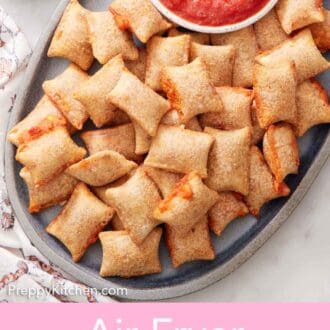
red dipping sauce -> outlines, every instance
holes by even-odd
[[[165,6],[175,14],[186,20],[199,25],[208,26],[218,26],[229,25],[243,21],[260,11],[270,0],[160,0]]]

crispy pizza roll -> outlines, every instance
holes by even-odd
[[[255,56],[257,55],[258,50],[256,38],[254,30],[252,26],[250,26],[243,29],[236,31],[228,33],[222,34],[217,34],[211,35],[211,40],[213,45],[232,45],[236,51],[236,55],[233,73],[233,86],[238,87],[251,87],[253,78],[253,68]]]
[[[296,137],[292,128],[290,124],[284,123],[278,123],[280,124],[273,125],[269,127],[265,134],[263,142],[263,153],[268,165],[275,177],[276,181],[281,182],[285,179],[287,175],[292,174],[297,174],[298,172],[300,162],[299,155],[299,151]]]
[[[261,141],[263,140],[264,135],[266,131],[265,129],[261,128],[257,117],[257,113],[254,102],[251,108],[252,130],[253,128],[252,141],[252,145],[256,145]]]
[[[241,195],[236,193],[230,192],[224,192],[219,194],[219,198],[217,202],[210,210],[208,214],[209,218],[209,226],[212,231],[218,236],[220,236],[228,225],[234,220],[240,217],[247,215],[249,211]]]
[[[258,64],[255,65],[254,80],[254,89],[257,114],[259,123],[262,128],[267,128],[272,124],[281,121],[285,121],[294,124],[297,119],[296,93],[297,87],[297,83],[295,67],[293,62],[285,61],[266,66]]]
[[[108,100],[127,113],[130,118],[137,123],[151,136],[155,136],[161,119],[166,112],[170,110],[170,106],[169,102],[145,85],[134,75],[128,71],[123,71],[117,84],[108,95]],[[126,92],[130,90],[130,94]]]
[[[79,183],[76,187],[71,197],[59,214],[52,221],[46,228],[47,233],[48,233],[55,237],[63,243],[71,253],[74,262],[78,262],[85,253],[88,247],[98,240],[98,235],[109,222],[111,219],[114,213],[113,209],[102,202],[93,194],[90,191],[84,183]]]
[[[160,273],[162,269],[159,257],[159,246],[162,233],[162,228],[157,228],[151,232],[147,239],[139,246],[135,244],[129,235],[126,231],[111,231],[99,233],[99,237],[102,245],[103,253],[103,258],[100,273],[102,277],[118,276],[126,278],[151,274]]]
[[[219,192],[228,190],[237,192],[246,195],[249,193],[249,162],[251,139],[251,130],[248,126],[242,129],[229,131],[223,131],[208,127],[203,130],[215,139],[209,155],[208,166],[208,176],[205,181],[210,188]]]
[[[135,45],[131,34],[125,31],[119,29],[113,16],[108,10],[104,12],[89,12],[87,15],[87,20],[92,48],[94,56],[100,64],[106,64],[109,60],[117,55],[122,54],[124,60],[136,60],[138,57],[138,50]]]
[[[202,45],[193,42],[191,46],[190,55],[192,60],[193,60],[199,57],[203,60],[209,72],[210,78],[212,83],[216,86],[231,86],[232,84],[234,63],[235,61],[235,50],[234,46],[230,45],[220,46],[214,46]]]
[[[315,42],[318,48],[323,52],[324,52],[330,49],[330,11],[324,9],[324,12],[325,18],[324,22],[312,24],[309,27],[311,31]]]
[[[65,201],[69,198],[75,187],[78,183],[78,180],[64,173],[60,174],[46,184],[36,188],[34,182],[30,173],[26,168],[22,168],[19,175],[23,178],[27,185],[29,193],[29,213],[35,213],[39,212],[44,209],[61,203]]]
[[[181,128],[182,127],[161,125],[156,136],[153,140],[149,153],[145,161],[145,165],[162,169],[178,173],[185,173],[187,174],[193,171],[197,172],[202,178],[207,178],[207,169],[208,155],[214,138],[205,133],[193,131]]]
[[[179,112],[182,124],[185,124],[192,118],[201,113],[214,112],[222,112],[223,106],[220,98],[211,82],[206,66],[199,57],[189,64],[179,67],[168,67],[163,70],[162,79],[162,85],[173,108]]]
[[[290,188],[283,182],[277,182],[274,178],[265,160],[261,151],[255,146],[251,146],[250,167],[250,192],[248,196],[246,196],[245,201],[249,209],[250,213],[256,216],[259,216],[261,207],[266,203],[274,199],[288,196],[290,193]]]
[[[146,51],[144,48],[140,48],[138,52],[139,54],[137,59],[135,60],[125,61],[125,65],[129,71],[133,73],[136,76],[143,82],[145,82],[146,68]]]
[[[156,36],[149,40],[147,44],[147,53],[146,72],[146,76],[145,83],[151,88],[156,91],[162,91],[161,80],[161,74],[163,69],[168,66],[181,66],[189,63],[190,37],[187,35],[181,35],[183,36],[171,37],[162,37]]]
[[[137,37],[141,42],[145,43],[154,35],[167,30],[172,26],[170,23],[165,20],[152,4],[150,0],[137,0],[133,1],[129,0],[115,0],[110,5],[109,9],[113,14],[115,18],[120,29],[124,30],[128,29],[132,31]]]
[[[324,21],[324,17],[322,1],[318,0],[302,0],[298,1],[294,0],[280,0],[277,5],[276,8],[277,13],[283,29],[288,34],[298,29],[300,29],[314,23],[322,22]]]
[[[16,154],[16,160],[23,164],[30,173],[33,181],[36,187],[46,184],[52,180],[69,166],[81,160],[86,155],[86,150],[76,145],[67,132],[66,128],[62,127],[58,127],[53,130],[44,134],[37,139],[33,140],[26,144],[20,145]]]
[[[275,65],[276,62],[291,60],[295,63],[297,74],[298,82],[301,83],[310,78],[314,77],[318,74],[330,68],[330,65],[326,59],[322,55],[316,46],[311,33],[309,29],[305,29],[273,49],[265,52],[256,57],[257,62],[264,65]]]
[[[168,36],[171,37],[182,35],[188,35],[191,37],[191,41],[197,43],[204,45],[206,45],[210,44],[210,35],[205,33],[194,32],[190,31],[182,31],[175,28],[171,28],[168,32]]]
[[[66,118],[76,129],[81,130],[84,124],[87,120],[89,116],[84,106],[78,101],[73,97],[73,93],[76,88],[89,79],[89,76],[83,71],[75,65],[71,64],[63,73],[51,80],[45,81],[42,86],[45,93],[55,104],[63,114]]]
[[[161,124],[173,126],[182,126],[179,114],[176,110],[171,110],[165,114],[161,121]],[[187,129],[195,131],[202,131],[199,121],[197,117],[193,117],[188,123],[184,125]]]
[[[84,70],[88,70],[94,59],[90,42],[86,17],[87,10],[86,10],[79,4],[78,0],[70,0],[68,5],[55,32],[47,54],[50,57],[63,57],[76,64]]]
[[[80,103],[84,105],[86,110],[90,116],[96,127],[100,128],[112,120],[114,115],[115,106],[108,102],[107,95],[114,88],[120,77],[125,67],[121,54],[112,59],[107,63],[98,71],[85,82],[80,85],[75,91],[73,95]]]
[[[195,261],[200,260],[215,260],[215,253],[210,235],[207,219],[205,215],[194,227],[187,232],[186,231],[182,231],[176,227],[166,226],[166,232],[165,236],[167,246],[170,254],[173,267],[176,268],[187,262]]]
[[[135,153],[138,155],[142,155],[146,154],[149,150],[151,145],[152,138],[137,122],[133,121],[133,124],[135,132]]]
[[[153,212],[161,200],[161,198],[156,185],[148,176],[143,169],[139,168],[123,185],[117,187],[111,188],[106,191],[106,195],[112,206],[116,211],[129,235],[136,244],[141,244],[149,234],[160,222],[153,217]]]

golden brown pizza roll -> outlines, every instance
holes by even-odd
[[[213,45],[231,45],[235,47],[236,53],[235,63],[234,67],[233,76],[233,86],[238,87],[252,87],[253,71],[254,59],[257,54],[258,50],[256,38],[254,30],[252,26],[236,31],[223,34],[217,34],[211,35],[211,40]]]
[[[330,104],[329,104],[327,92],[320,83],[315,80],[308,80],[298,86],[296,98],[297,100],[298,118],[297,122],[295,126],[295,131],[298,136],[302,136],[313,126],[320,124],[326,123],[330,123]]]
[[[109,9],[113,14],[116,20],[119,27],[123,30],[128,29],[132,31],[137,37],[141,42],[145,43],[154,35],[165,31],[169,29],[172,25],[164,19],[152,4],[150,0],[137,0],[133,1],[129,0],[115,0],[110,5]]]
[[[325,19],[324,22],[312,24],[309,27],[311,31],[315,42],[317,46],[320,50],[324,52],[330,49],[330,11],[328,10],[324,10]]]
[[[36,187],[46,184],[52,180],[69,166],[79,161],[84,157],[86,153],[85,149],[77,146],[71,138],[64,127],[58,127],[53,130],[44,134],[37,139],[33,140],[26,144],[20,145],[16,154],[16,160],[23,164],[30,173]]]
[[[45,93],[55,104],[63,114],[66,118],[76,129],[81,130],[84,124],[87,120],[89,116],[84,106],[78,101],[73,97],[73,91],[77,88],[83,83],[89,79],[89,76],[75,65],[71,64],[63,73],[51,80],[45,81],[42,86]]]
[[[220,98],[211,82],[206,66],[199,57],[189,64],[179,67],[167,67],[163,70],[162,79],[162,83],[163,89],[166,93],[168,98],[171,102],[172,108],[179,112],[182,123],[185,124],[192,118],[201,113],[214,112],[222,112],[223,106]]]
[[[102,202],[93,194],[90,191],[84,183],[79,183],[76,187],[71,197],[59,214],[52,221],[46,228],[47,233],[48,233],[55,237],[63,243],[71,253],[74,262],[78,262],[85,253],[88,247],[98,240],[98,235],[108,223],[111,219],[114,213],[113,209]]]
[[[138,57],[138,50],[135,45],[131,34],[125,31],[120,30],[112,14],[108,10],[103,12],[89,12],[87,15],[87,20],[92,48],[94,56],[100,64],[106,64],[109,60],[117,55],[122,54],[123,59],[128,60],[136,60]]]
[[[74,97],[85,106],[86,110],[89,114],[96,127],[99,128],[111,121],[114,115],[115,106],[108,102],[107,95],[114,87],[118,81],[125,67],[121,54],[112,59],[107,63],[98,71],[85,82],[80,85],[74,92]]]
[[[257,114],[259,123],[262,128],[267,128],[272,124],[281,121],[285,121],[294,124],[297,119],[296,93],[297,85],[296,73],[294,63],[289,61],[275,63],[274,65],[267,64],[266,66],[258,64],[255,65],[254,78],[254,89]]]
[[[215,139],[209,155],[208,166],[208,176],[205,181],[210,188],[219,192],[228,190],[237,192],[246,195],[249,193],[249,162],[251,139],[251,128],[247,127],[237,130],[227,131],[223,131],[208,127],[203,130]]]
[[[258,147],[252,145],[251,149],[250,164],[250,192],[248,196],[246,196],[245,201],[249,209],[250,213],[256,216],[259,216],[261,207],[266,203],[274,199],[288,196],[290,193],[290,188],[283,182],[277,182],[274,178],[261,152]]]
[[[90,42],[86,17],[87,10],[86,10],[79,4],[78,0],[70,0],[68,5],[55,32],[47,54],[50,57],[63,57],[76,64],[84,70],[88,70],[94,59]]]
[[[298,1],[294,0],[280,0],[277,5],[276,8],[279,19],[284,30],[287,34],[291,34],[291,32],[309,25],[315,23],[324,21],[323,6],[321,0],[302,0]]]
[[[210,235],[207,219],[205,215],[194,227],[187,232],[186,231],[182,231],[176,227],[166,226],[166,232],[165,237],[167,246],[170,254],[173,267],[176,268],[187,262],[195,261],[200,260],[215,260],[215,253]]]
[[[146,51],[144,48],[140,48],[138,52],[139,53],[138,58],[139,59],[127,61],[129,60],[127,60],[125,61],[125,65],[128,69],[131,72],[135,75],[143,82],[145,82],[146,68]]]
[[[182,126],[179,114],[176,110],[171,110],[165,114],[161,121],[161,124],[173,126]],[[190,130],[197,131],[202,131],[202,129],[199,123],[199,121],[197,117],[193,117],[188,123],[184,125],[184,127]]]
[[[183,178],[177,183],[172,191],[166,198],[161,201],[153,213],[154,217],[160,221],[165,223],[172,227],[177,227],[183,234],[188,232],[206,215],[208,211],[218,200],[218,194],[216,191],[212,190],[205,185],[199,175],[195,172],[192,172]]]
[[[253,130],[252,143],[254,145],[258,144],[263,138],[266,130],[260,127],[260,125],[257,116],[257,112],[255,106],[255,104],[253,104],[251,108],[251,112],[252,126]]]
[[[138,155],[142,155],[146,154],[149,150],[151,145],[152,138],[137,122],[133,121],[133,124],[135,132],[135,153]]]
[[[137,276],[141,276],[149,274],[160,273],[162,269],[159,257],[159,246],[162,233],[162,228],[157,228],[151,232],[147,239],[139,246],[134,243],[126,231],[111,231],[99,233],[99,237],[102,245],[103,253],[103,258],[100,273],[101,277],[118,276],[128,278]]]
[[[116,85],[108,95],[108,100],[127,113],[130,118],[137,123],[151,136],[155,136],[159,124],[164,114],[171,109],[169,102],[145,85],[134,75],[128,71],[123,71],[119,80]],[[130,90],[130,94],[126,92]]]
[[[187,35],[181,35],[183,36],[171,37],[162,37],[156,36],[149,40],[147,44],[146,76],[145,83],[151,88],[156,91],[162,91],[161,80],[161,74],[163,69],[168,66],[181,66],[189,63],[190,37]]]
[[[209,218],[209,226],[212,231],[218,236],[222,234],[225,229],[231,222],[239,217],[243,217],[249,213],[249,211],[246,205],[243,201],[242,195],[236,193],[230,192],[224,192],[219,194],[219,198],[217,202],[210,210],[208,214]]]
[[[203,45],[193,42],[191,46],[190,55],[192,60],[193,60],[199,57],[203,60],[208,70],[210,77],[212,83],[216,86],[231,86],[232,84],[234,63],[235,61],[235,48],[231,45],[219,46],[215,46]]]
[[[171,28],[168,32],[168,36],[171,37],[182,35],[188,35],[191,37],[191,41],[197,43],[204,45],[206,45],[210,44],[210,35],[205,33],[194,32],[190,31],[182,31],[175,28]]]
[[[106,191],[106,195],[112,206],[116,211],[129,235],[136,244],[141,244],[149,234],[160,222],[153,217],[153,212],[161,200],[161,198],[156,185],[148,176],[143,169],[139,168],[123,185],[117,187],[111,188]]]
[[[25,167],[20,172],[20,176],[23,178],[27,185],[29,193],[29,213],[35,213],[39,212],[44,209],[61,203],[65,201],[69,198],[75,187],[78,183],[78,180],[64,173],[60,174],[46,184],[36,188],[34,182],[30,173]]]
[[[214,140],[209,134],[189,130],[181,128],[182,127],[161,125],[156,136],[153,140],[149,153],[145,161],[145,165],[179,173],[185,173],[187,174],[193,171],[197,172],[202,178],[207,178],[207,164],[209,151]]]
[[[263,142],[263,153],[268,165],[275,177],[276,181],[281,182],[285,179],[287,175],[292,174],[297,174],[298,172],[300,162],[299,155],[299,151],[296,137],[292,128],[290,124],[284,123],[278,123],[280,124],[273,125],[269,127],[265,134]]]

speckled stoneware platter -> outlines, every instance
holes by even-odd
[[[47,235],[44,229],[59,211],[60,207],[55,207],[36,215],[29,215],[28,210],[28,193],[24,183],[19,176],[20,164],[14,160],[16,149],[10,143],[6,144],[6,155],[5,160],[7,185],[10,198],[17,217],[26,233],[36,247],[56,265],[82,282],[92,287],[101,288],[126,287],[129,295],[121,298],[141,300],[157,300],[184,295],[201,289],[220,280],[233,271],[253,254],[256,250],[262,246],[289,216],[294,209],[299,203],[321,169],[330,152],[330,125],[322,125],[312,129],[299,142],[302,161],[299,176],[289,176],[287,182],[293,191],[290,198],[280,199],[267,204],[263,209],[259,220],[249,216],[233,222],[220,238],[213,237],[217,257],[214,261],[188,263],[177,270],[172,269],[168,253],[162,241],[160,253],[164,271],[160,274],[130,279],[113,278],[103,279],[98,274],[102,255],[100,243],[95,243],[88,251],[80,263],[76,264],[72,262],[69,254],[63,245],[51,236]],[[65,60],[57,59],[49,59],[46,55],[50,40],[68,0],[62,0],[36,48],[10,119],[9,128],[11,128],[32,110],[42,95],[41,83],[45,80],[50,79],[61,73],[68,64]],[[92,10],[106,10],[109,4],[109,0],[84,0],[81,4]],[[330,92],[330,71],[318,78]],[[78,138],[76,142],[81,143]]]

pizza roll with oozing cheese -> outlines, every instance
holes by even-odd
[[[110,5],[109,9],[113,14],[116,20],[119,27],[123,30],[128,29],[132,31],[137,37],[141,42],[145,43],[154,35],[165,31],[169,29],[172,25],[163,18],[153,5],[150,0],[137,0],[133,1],[129,0],[115,0]]]
[[[253,68],[255,56],[257,55],[258,50],[256,38],[254,30],[252,26],[250,26],[243,29],[236,31],[228,33],[222,34],[217,34],[211,35],[212,45],[232,45],[236,51],[236,55],[233,73],[233,86],[238,87],[251,87],[253,78]]]
[[[294,30],[300,29],[311,24],[324,21],[324,16],[322,2],[321,0],[302,0],[298,1],[294,0],[280,0],[277,5],[276,8],[279,19],[284,30],[287,34],[291,34]]]
[[[231,86],[232,84],[234,61],[235,63],[235,49],[232,45],[218,46],[214,46],[202,45],[193,42],[191,46],[190,55],[192,60],[197,58],[201,58],[205,64],[208,70],[212,84],[216,86]]]
[[[214,112],[218,112],[222,111],[223,107],[221,100],[210,80],[208,72],[204,63],[199,57],[189,64],[179,67],[167,67],[163,70],[162,79],[162,85],[173,108],[179,112],[182,124],[185,124],[192,118],[201,113]]]
[[[102,245],[103,253],[103,258],[100,273],[102,277],[118,276],[126,278],[151,274],[160,273],[162,269],[159,257],[159,246],[162,233],[162,228],[157,228],[151,232],[147,239],[140,245],[136,245],[126,231],[111,231],[99,233],[99,237]]]
[[[157,129],[163,115],[170,110],[169,102],[145,85],[134,75],[128,71],[123,71],[119,80],[108,96],[108,100],[127,113],[131,119],[137,122],[149,135],[154,136],[156,135]],[[131,91],[128,94],[127,91]]]
[[[137,122],[133,121],[133,124],[135,132],[135,144],[136,142],[135,149],[135,153],[138,155],[142,155],[146,154],[149,150],[151,145],[152,138]]]
[[[264,128],[261,128],[257,117],[257,112],[255,106],[255,104],[253,104],[251,108],[251,115],[253,132],[252,141],[252,145],[257,145],[263,138],[266,131]]]
[[[114,110],[117,108],[107,100],[107,94],[114,88],[120,77],[125,67],[123,60],[121,55],[118,55],[107,63],[98,71],[85,82],[80,85],[74,92],[74,97],[85,106],[86,110],[89,114],[96,127],[99,128],[111,121],[114,115]]]
[[[269,127],[265,134],[263,142],[263,153],[268,165],[275,177],[276,181],[281,182],[285,179],[287,175],[292,174],[297,174],[298,172],[300,162],[298,146],[296,137],[292,128],[289,124],[283,123],[278,123],[280,124],[273,125]]]
[[[209,155],[208,166],[208,176],[205,181],[210,188],[219,192],[222,191],[234,191],[246,195],[249,193],[249,160],[251,140],[251,129],[248,127],[242,129],[229,131],[222,131],[207,127],[204,131],[212,136],[215,140]]]
[[[119,29],[113,16],[109,11],[103,12],[90,12],[86,15],[89,29],[92,48],[94,56],[98,61],[99,63],[104,64],[108,62],[112,58],[117,55],[122,54],[124,60],[136,60],[138,57],[138,51],[135,45],[131,34],[125,31]]]
[[[250,164],[250,192],[248,196],[246,196],[245,201],[249,209],[250,213],[256,216],[259,216],[261,207],[266,203],[274,199],[288,196],[290,193],[290,189],[285,183],[281,182],[277,182],[274,178],[261,152],[258,147],[252,145],[251,149]]]
[[[320,50],[324,52],[330,49],[330,11],[328,10],[324,10],[325,20],[324,22],[320,23],[316,23],[309,26],[309,27],[311,31],[315,42],[317,46]]]
[[[58,127],[53,130],[44,134],[37,139],[33,140],[26,144],[20,145],[16,154],[16,160],[23,164],[30,173],[35,186],[41,186],[51,181],[64,170],[71,165],[79,161],[84,157],[86,153],[85,149],[78,147],[70,137],[65,127]]]
[[[182,31],[175,28],[171,28],[168,32],[168,36],[171,37],[173,37],[181,35],[188,35],[191,37],[191,41],[197,43],[204,45],[206,45],[210,44],[210,35],[205,33],[194,32],[190,31]]]
[[[197,172],[202,178],[207,178],[207,169],[208,155],[214,138],[205,133],[193,131],[181,128],[182,127],[161,125],[156,136],[153,140],[149,153],[145,161],[145,165],[155,167],[174,172],[187,174],[193,171]]]
[[[156,91],[162,91],[161,80],[161,74],[163,69],[168,66],[181,66],[189,63],[190,37],[187,35],[181,35],[183,36],[171,37],[160,37],[156,36],[149,40],[147,44],[147,53],[146,72],[146,76],[145,83],[151,88]]]
[[[281,121],[285,121],[294,124],[297,119],[296,92],[297,88],[296,72],[293,62],[285,61],[265,66],[258,64],[255,65],[254,80],[254,89],[257,113],[259,123],[262,128],[267,128],[272,124]]]
[[[145,82],[146,70],[146,51],[144,48],[140,48],[138,54],[139,52],[138,58],[135,60],[125,61],[125,65],[129,71],[133,73],[136,76],[143,82]]]
[[[25,167],[20,172],[20,176],[23,178],[27,185],[29,193],[29,213],[35,213],[39,212],[44,209],[61,203],[65,201],[69,198],[75,187],[78,183],[78,180],[64,173],[59,174],[58,176],[44,185],[36,188],[34,182],[30,173]]]
[[[78,262],[85,253],[88,247],[98,240],[98,235],[110,221],[114,213],[113,209],[102,202],[93,194],[90,191],[84,183],[79,183],[74,190],[72,196],[61,211],[46,228],[47,233],[48,233],[55,237],[63,243],[71,253],[74,262]]]
[[[162,119],[161,124],[172,126],[182,126],[179,114],[176,110],[172,110],[168,112],[167,112]],[[188,123],[184,125],[187,129],[195,131],[202,131],[202,129],[197,118],[198,117],[193,117]]]
[[[116,211],[122,222],[126,230],[136,244],[141,244],[149,234],[160,222],[153,217],[153,212],[161,200],[161,198],[156,185],[140,167],[123,185],[117,187],[108,189],[106,195],[112,206]]]
[[[84,106],[78,101],[73,97],[73,93],[76,88],[89,79],[89,76],[75,65],[71,64],[64,72],[55,78],[51,80],[45,81],[42,86],[45,93],[55,104],[63,114],[66,118],[76,129],[81,130],[84,124],[88,118],[88,114]]]
[[[47,54],[50,57],[63,57],[76,64],[84,70],[88,70],[94,59],[91,45],[89,41],[89,36],[86,15],[87,11],[79,4],[78,0],[70,0],[68,5],[55,32]]]

